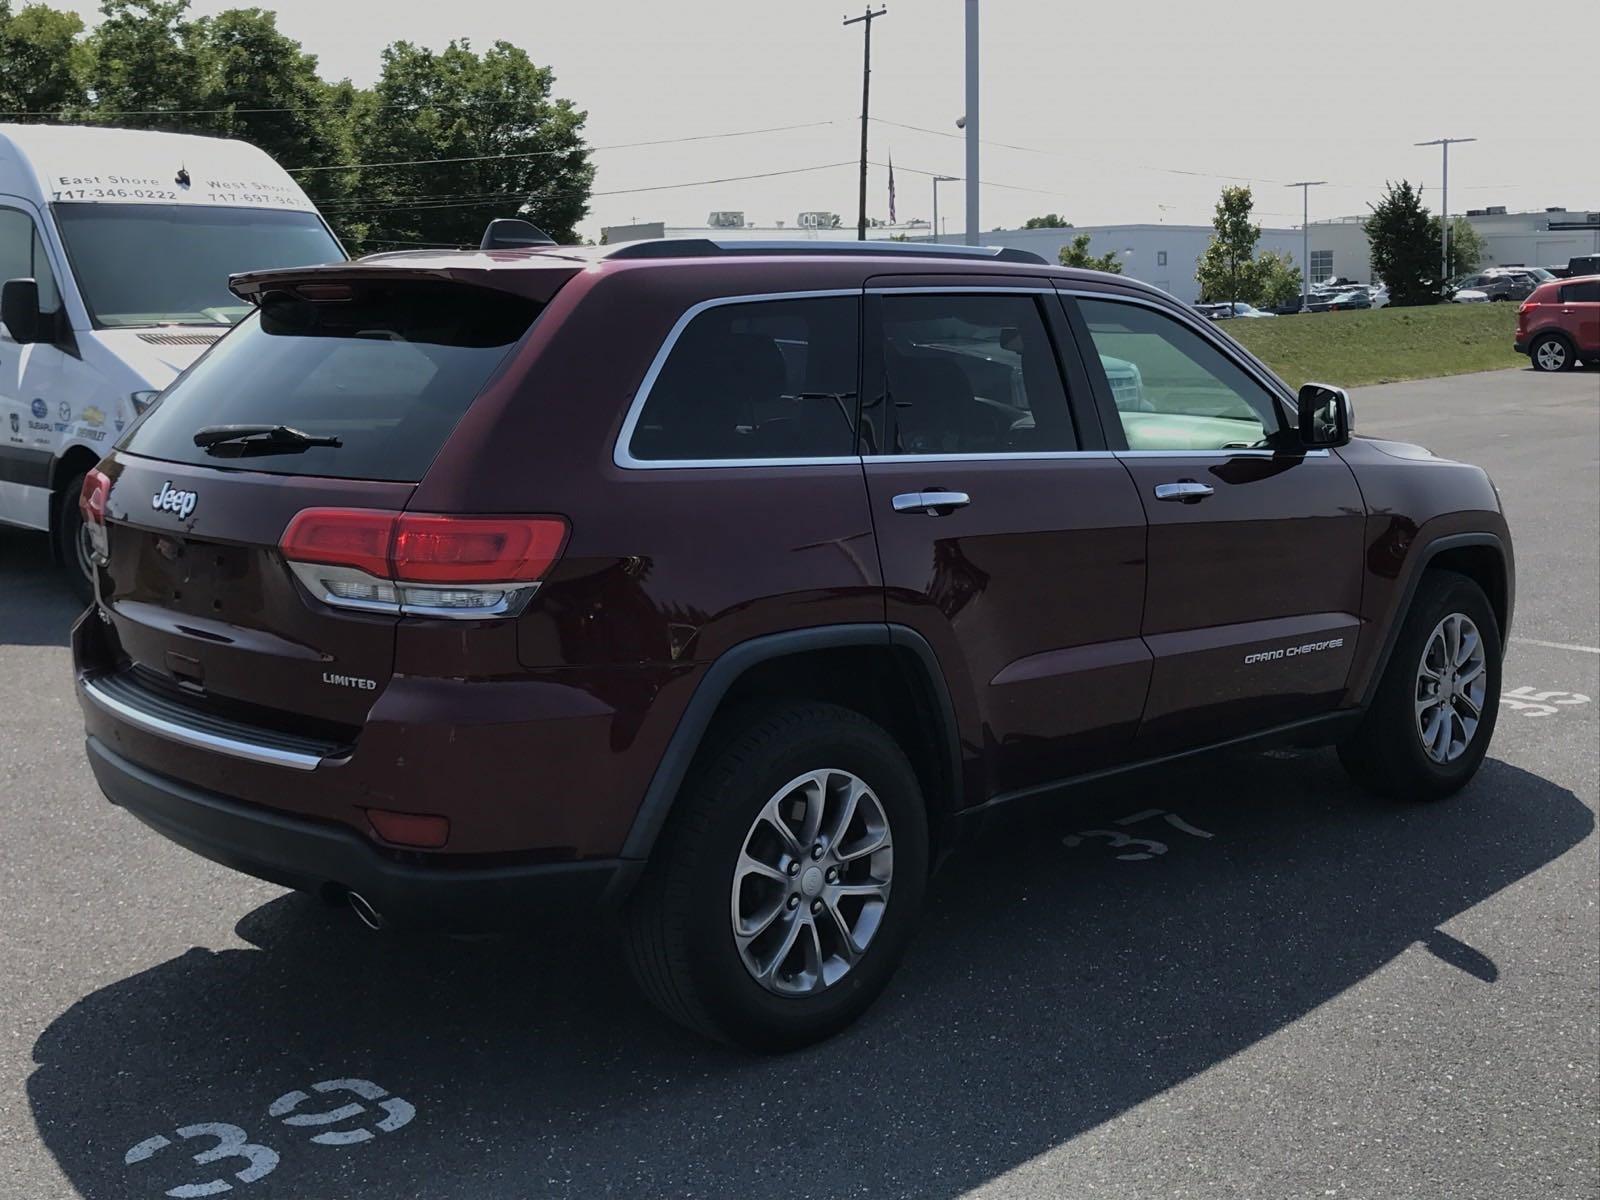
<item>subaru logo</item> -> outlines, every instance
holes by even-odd
[[[166,511],[174,513],[182,520],[188,519],[196,507],[198,499],[197,492],[173,489],[170,480],[163,483],[162,487],[152,498],[152,508],[156,511]]]

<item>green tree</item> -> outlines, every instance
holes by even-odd
[[[586,115],[552,93],[553,71],[533,63],[522,49],[501,40],[481,55],[461,40],[436,53],[403,41],[386,48],[371,104],[355,117],[354,140],[364,164],[357,179],[361,210],[371,218],[371,242],[476,244],[489,219],[520,214],[561,242],[575,241],[575,225],[586,214],[594,170],[581,132]]]
[[[1061,247],[1058,257],[1061,265],[1118,274],[1122,274],[1122,265],[1117,261],[1115,250],[1098,257],[1090,255],[1089,248],[1091,237],[1088,233],[1082,233],[1075,236],[1070,243]]]
[[[1253,268],[1254,248],[1260,237],[1261,226],[1249,220],[1254,202],[1249,186],[1229,186],[1223,188],[1213,218],[1214,235],[1199,261],[1196,274],[1203,301],[1241,301],[1257,304],[1262,298],[1256,273]]]
[[[1045,215],[1028,218],[1021,228],[1028,229],[1051,228],[1071,228],[1072,224],[1056,213],[1050,213]]]
[[[176,129],[207,127],[197,110],[207,108],[215,87],[214,62],[205,43],[203,24],[187,17],[188,0],[104,0],[102,21],[89,40],[92,59],[88,83],[94,99],[90,117],[122,127]]]
[[[1302,295],[1303,282],[1301,269],[1293,263],[1292,257],[1268,250],[1256,258],[1251,267],[1252,291],[1256,298],[1250,302],[1266,307],[1287,306]]]
[[[42,4],[29,4],[14,12],[10,0],[0,1],[0,121],[27,121],[30,114],[72,115],[80,111],[87,99],[87,83],[91,61],[90,50],[82,38],[83,22],[76,14],[58,11]]]
[[[1404,179],[1399,185],[1389,184],[1383,199],[1371,206],[1372,214],[1364,223],[1373,271],[1388,286],[1391,306],[1427,305],[1440,300],[1437,290],[1440,249],[1436,224],[1422,203],[1421,188],[1415,189]]]
[[[1475,229],[1465,217],[1451,218],[1446,279],[1476,271],[1480,266],[1486,250],[1485,244]],[[1431,221],[1431,234],[1434,244],[1434,257],[1437,262],[1443,255],[1444,251],[1440,244],[1440,220],[1435,216]]]

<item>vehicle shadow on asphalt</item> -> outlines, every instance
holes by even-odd
[[[47,534],[0,527],[0,644],[65,646],[69,644],[71,627],[84,607],[71,592],[65,572],[53,561]]]
[[[226,1121],[281,1155],[275,1171],[234,1191],[249,1198],[594,1196],[617,1195],[954,1197],[1247,1049],[1409,952],[1435,955],[1437,990],[1476,989],[1531,965],[1499,961],[1437,928],[1568,851],[1592,832],[1594,815],[1567,789],[1493,759],[1466,793],[1440,805],[1396,806],[1365,797],[1346,781],[1330,753],[1253,757],[1164,787],[998,828],[951,860],[935,884],[923,930],[890,990],[860,1024],[828,1043],[782,1058],[754,1058],[703,1043],[652,1014],[594,928],[562,925],[504,941],[467,942],[372,934],[308,897],[283,896],[242,917],[236,931],[255,948],[199,949],[92,993],[58,1017],[36,1042],[27,1093],[41,1137],[83,1197],[157,1197],[166,1189],[227,1178],[247,1161],[190,1162],[214,1137],[178,1144],[178,1126]],[[367,1078],[416,1106],[409,1124],[381,1133],[373,1104],[334,1128],[374,1130],[359,1145],[310,1144],[327,1126],[288,1126],[268,1112],[277,1097],[325,1079]],[[1161,853],[1093,835],[1068,848],[1062,836],[1107,827],[1163,844]],[[176,1144],[126,1167],[125,1151],[158,1133]],[[1127,827],[1115,819],[1151,807],[1175,813],[1188,831],[1159,814]],[[338,1107],[314,1096],[301,1112]]]

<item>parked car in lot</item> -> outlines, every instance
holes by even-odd
[[[1461,278],[1457,290],[1467,289],[1482,292],[1489,301],[1494,302],[1526,299],[1541,281],[1529,271],[1495,268]]]
[[[1327,306],[1329,311],[1345,311],[1357,309],[1368,309],[1372,308],[1372,302],[1367,292],[1362,289],[1352,289],[1329,298]]]
[[[226,288],[229,273],[249,268],[305,265],[345,259],[343,250],[300,186],[263,151],[246,143],[217,138],[114,128],[0,124],[0,424],[0,518],[0,522],[51,533],[55,554],[83,599],[91,597],[89,550],[77,503],[85,474],[152,398],[251,308]]]
[[[1259,309],[1252,305],[1241,301],[1229,302],[1196,304],[1194,309],[1213,320],[1220,320],[1236,318],[1252,319],[1273,317],[1275,313]]]
[[[763,1050],[797,1046],[839,1031],[881,993],[913,933],[933,863],[1000,807],[1064,801],[1092,780],[1144,777],[1221,747],[1336,744],[1354,777],[1400,800],[1439,799],[1474,777],[1492,735],[1515,590],[1511,538],[1488,476],[1408,444],[1353,438],[1349,396],[1321,383],[1292,391],[1238,344],[1162,291],[1124,278],[1056,267],[1021,251],[947,247],[660,240],[596,248],[378,255],[347,264],[236,275],[232,290],[254,309],[126,432],[84,485],[97,597],[71,634],[90,765],[105,795],[170,839],[233,868],[350,903],[366,923],[431,923],[455,930],[546,922],[571,905],[614,909],[641,988],[672,1017],[711,1036]]]
[[[1587,277],[1556,280],[1543,284],[1519,307],[1514,350],[1528,354],[1535,369],[1548,372],[1568,371],[1580,360],[1591,367],[1600,362],[1600,273]]]
[[[1452,290],[1450,294],[1450,300],[1454,303],[1468,304],[1485,303],[1489,302],[1489,294],[1481,289],[1458,287]]]

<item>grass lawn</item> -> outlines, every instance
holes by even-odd
[[[1223,329],[1265,361],[1293,388],[1312,379],[1341,386],[1354,386],[1525,366],[1528,358],[1513,351],[1517,304],[1487,303],[1289,315],[1269,320],[1234,319],[1221,323]]]

